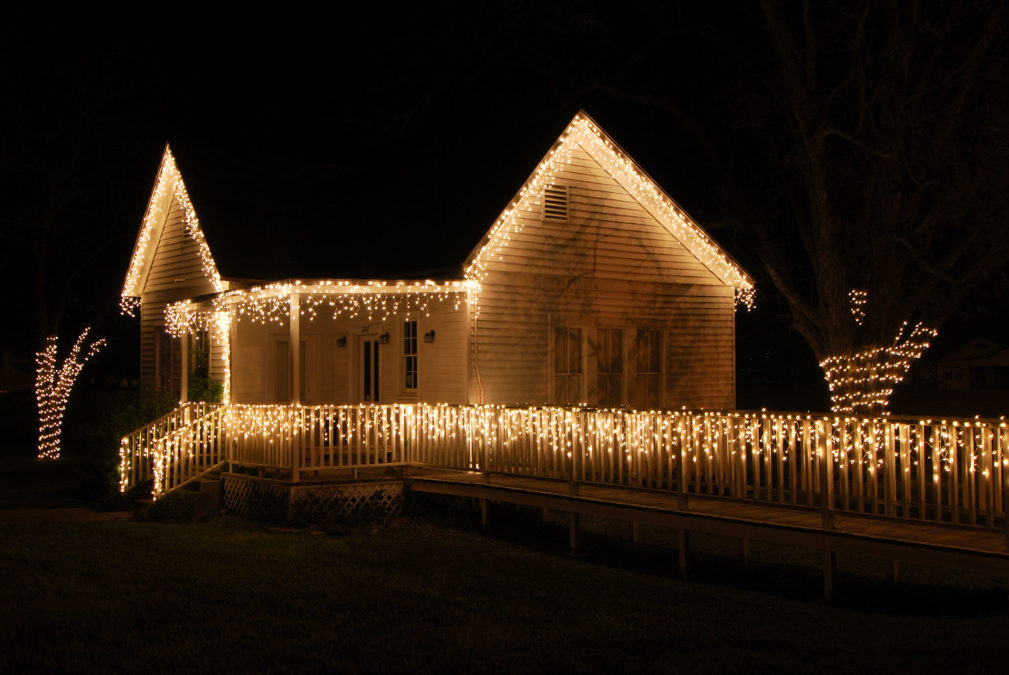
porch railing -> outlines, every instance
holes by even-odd
[[[135,430],[120,440],[119,459],[120,491],[125,492],[130,488],[164,473],[164,463],[171,461],[171,448],[186,446],[187,452],[194,449],[186,438],[187,431],[198,428],[202,431],[203,419],[209,415],[218,414],[224,407],[220,404],[201,402],[191,402],[181,404],[173,410],[146,425]],[[179,463],[180,471],[183,464]]]
[[[222,461],[287,469],[295,480],[306,471],[403,463],[570,481],[573,490],[583,483],[661,490],[685,499],[694,496],[716,496],[891,517],[993,527],[1005,524],[1009,485],[1009,430],[1003,420],[882,418],[844,418],[824,415],[748,412],[635,411],[620,409],[415,404],[331,406],[231,405],[151,424],[123,440],[125,487],[151,466],[156,476],[156,495],[174,488],[198,467]]]

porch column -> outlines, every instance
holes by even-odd
[[[189,375],[188,360],[189,334],[184,331],[180,337],[181,349],[181,369],[180,392],[180,402],[184,403],[188,402],[188,373]]]
[[[292,388],[290,395],[290,404],[300,404],[300,294],[291,292],[290,301],[289,330],[289,367],[291,374],[290,380]],[[293,432],[291,447],[291,480],[297,483],[300,479],[300,469],[303,450],[303,434],[302,429],[299,425]],[[293,412],[303,421],[303,411],[298,409]]]
[[[301,360],[300,347],[300,294],[292,293],[290,297],[289,344],[291,382],[290,403],[300,403],[300,390],[301,386],[300,377],[300,364]]]

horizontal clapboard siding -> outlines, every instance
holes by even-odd
[[[155,390],[155,380],[156,368],[155,364],[156,350],[156,342],[158,333],[163,331],[164,322],[163,313],[165,302],[154,302],[147,300],[141,303],[141,345],[140,362],[141,389],[146,392],[151,392]]]
[[[161,232],[143,292],[150,293],[169,291],[177,288],[199,286],[204,288],[197,293],[212,293],[214,289],[209,278],[204,271],[198,243],[187,234],[183,209],[174,198]]]
[[[171,302],[214,292],[214,288],[204,271],[198,245],[186,232],[184,212],[174,197],[165,220],[160,230],[155,229],[157,240],[154,254],[141,295],[141,389],[147,393],[156,390],[157,367],[155,362],[157,334],[165,330],[164,307]],[[220,345],[211,345],[211,378],[223,381],[227,369]],[[174,379],[179,380],[178,373]]]
[[[520,215],[521,230],[512,235],[500,258],[489,263],[480,293],[479,316],[471,330],[471,399],[494,404],[553,403],[551,328],[561,326],[582,328],[585,403],[594,404],[597,328],[621,328],[624,342],[624,379],[633,380],[633,341],[639,328],[662,331],[662,404],[669,407],[680,406],[727,408],[734,406],[734,290],[724,285],[586,153],[580,149],[553,182],[568,188],[568,223],[543,219],[542,207],[532,206]]]

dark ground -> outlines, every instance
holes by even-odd
[[[333,523],[312,527],[252,523],[222,514],[191,521],[19,522],[0,517],[4,553],[0,565],[0,671],[132,672],[140,669],[241,672],[387,672],[642,671],[723,672],[743,666],[753,672],[959,672],[968,662],[976,672],[1002,672],[1009,621],[1003,580],[925,568],[902,567],[902,584],[888,583],[884,561],[840,556],[836,599],[823,602],[818,555],[754,542],[749,565],[738,562],[738,542],[716,537],[694,537],[690,573],[676,574],[675,533],[642,526],[640,544],[631,545],[627,523],[585,519],[581,552],[570,554],[563,518],[505,505],[492,505],[490,529],[480,530],[478,512],[468,501],[414,497],[404,518]],[[0,461],[0,510],[61,508],[89,504],[94,460],[77,435],[65,460],[43,464],[34,461],[23,412],[0,417],[4,440]],[[4,399],[7,414],[19,407]]]

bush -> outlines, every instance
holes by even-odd
[[[198,493],[186,490],[177,490],[166,495],[152,503],[143,515],[149,520],[172,522],[187,522],[193,520],[199,512],[200,497]]]
[[[165,414],[176,406],[169,395],[141,396],[137,391],[109,390],[91,390],[83,392],[76,407],[72,425],[66,427],[79,430],[75,435],[66,434],[67,452],[83,459],[80,478],[80,497],[94,508],[106,510],[129,508],[130,500],[119,494],[119,446],[123,436]]]

